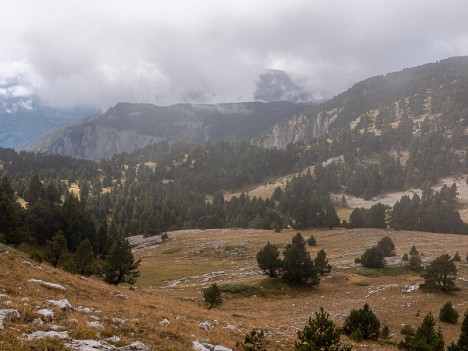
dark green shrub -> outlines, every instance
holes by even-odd
[[[388,257],[395,256],[395,246],[391,238],[387,236],[386,236],[380,240],[377,245],[382,251],[385,257]]]
[[[384,256],[384,254],[380,247],[375,246],[371,248],[367,249],[361,257],[361,261],[364,267],[371,268],[382,268],[384,267],[386,262]]]
[[[370,308],[367,302],[361,309],[357,310],[352,310],[349,315],[346,319],[343,328],[344,333],[349,336],[358,329],[361,332],[363,339],[378,339],[380,334],[380,321]]]
[[[403,325],[400,330],[400,333],[403,335],[414,335],[415,331],[415,330],[412,326],[408,325]]]
[[[209,287],[205,289],[203,289],[203,296],[204,304],[207,309],[211,309],[211,308],[220,306],[222,304],[221,291],[216,283],[214,283]]]
[[[44,259],[43,255],[40,251],[36,250],[30,254],[30,258],[39,263],[42,263]]]
[[[452,259],[454,260],[452,261],[460,262],[461,260],[461,258],[458,251],[456,251],[456,252]]]
[[[266,341],[264,331],[260,330],[252,329],[250,333],[246,334],[243,342],[236,342],[236,349],[243,351],[268,351],[268,342]]]
[[[446,302],[441,309],[439,315],[439,319],[443,322],[445,322],[455,324],[457,323],[459,316],[458,312],[456,311],[451,302]]]
[[[390,337],[391,332],[389,327],[388,325],[384,325],[381,330],[380,333],[380,337],[383,339],[389,339]]]
[[[307,244],[310,246],[315,246],[317,245],[315,237],[312,234],[307,240]]]
[[[408,261],[409,259],[409,257],[407,253],[405,253],[402,257],[402,261]]]

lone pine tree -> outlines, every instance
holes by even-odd
[[[308,282],[312,285],[317,285],[320,281],[316,270],[308,252],[306,249],[305,242],[301,234],[297,233],[292,239],[292,242],[286,246],[284,253],[283,264],[283,278],[289,281],[296,283]]]

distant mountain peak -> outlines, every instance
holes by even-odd
[[[257,88],[254,94],[254,99],[258,101],[271,102],[279,101],[300,102],[307,102],[312,100],[312,95],[290,77],[288,73],[282,70],[268,69],[259,75],[259,80],[257,84]]]

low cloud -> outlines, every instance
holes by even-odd
[[[0,14],[0,95],[35,93],[51,105],[65,107],[84,105],[105,108],[120,101],[168,104],[179,102],[225,102],[253,100],[259,76],[267,68],[284,70],[316,98],[326,98],[342,91],[361,79],[453,56],[468,54],[468,23],[465,19],[468,3],[461,0],[437,3],[418,0],[404,3],[387,0],[377,2],[337,0],[325,1],[295,0],[283,2],[241,0],[232,2],[213,1],[173,1],[169,2],[90,0],[63,2],[57,0],[41,1],[18,0],[7,5]]]

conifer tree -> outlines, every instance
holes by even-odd
[[[304,240],[301,234],[297,233],[292,239],[292,242],[286,246],[284,253],[283,264],[283,278],[295,283],[308,282],[313,285],[319,284],[320,278],[319,278],[309,254],[306,249]]]
[[[222,304],[221,291],[216,283],[214,283],[209,287],[203,290],[203,298],[205,306],[207,309],[211,309],[211,308],[220,306]]]
[[[303,330],[296,331],[298,339],[295,342],[294,346],[296,350],[301,351],[317,350],[324,351],[349,351],[353,348],[349,345],[342,345],[340,342],[340,328],[336,327],[332,320],[330,320],[328,312],[327,314],[321,306],[320,312],[315,312],[315,318],[309,317],[309,321]]]
[[[330,272],[332,268],[330,264],[328,262],[325,251],[322,248],[317,254],[316,258],[314,260],[315,269],[322,275],[323,275]]]
[[[455,278],[457,271],[457,269],[453,261],[448,254],[445,254],[440,256],[435,259],[427,266],[423,275],[425,282],[422,286],[423,288],[439,290],[446,292],[454,291],[458,290],[455,284]]]
[[[394,249],[395,251],[395,246],[393,242],[390,237],[386,236],[379,241],[377,246],[381,249],[384,255],[384,257],[390,257],[395,255]]]
[[[271,277],[277,277],[278,273],[282,266],[282,262],[279,256],[280,254],[278,248],[275,244],[271,244],[268,242],[257,254],[256,259],[257,257],[257,262],[259,266],[265,273]]]
[[[74,262],[75,266],[76,272],[82,275],[86,275],[89,273],[94,257],[93,249],[91,243],[89,239],[84,239],[79,245],[73,257]]]
[[[367,302],[361,309],[357,310],[352,310],[346,319],[343,328],[344,334],[351,335],[357,331],[361,333],[363,339],[378,339],[380,334],[380,321],[370,308]]]
[[[55,267],[62,263],[67,254],[68,254],[67,241],[62,231],[60,231],[49,241],[47,241],[46,254],[46,260],[50,263]]]
[[[117,285],[120,283],[134,284],[140,273],[137,269],[141,261],[141,260],[135,261],[133,254],[132,254],[130,245],[128,241],[122,237],[118,237],[113,243],[105,259],[103,272],[105,281],[111,284]]]
[[[433,317],[431,313],[426,315],[420,327],[419,326],[414,334],[406,335],[404,340],[399,343],[399,348],[409,351],[417,351],[421,350],[434,351],[442,351],[445,349],[443,336],[440,328],[436,333],[435,326],[435,322]]]

